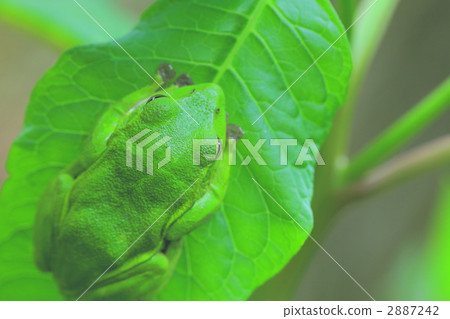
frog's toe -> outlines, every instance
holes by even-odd
[[[173,80],[175,78],[176,72],[173,67],[173,66],[167,63],[161,63],[158,68],[158,75],[160,76],[164,83],[166,83]]]
[[[177,88],[181,87],[193,85],[194,83],[192,79],[189,75],[185,74],[182,74],[176,79],[175,84]]]
[[[227,139],[233,139],[237,140],[241,139],[244,134],[244,132],[241,127],[235,124],[231,123],[230,122],[227,126],[226,131]]]

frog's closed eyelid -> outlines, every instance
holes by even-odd
[[[160,94],[158,95],[156,95],[149,98],[146,103],[147,104],[156,99],[159,98],[167,97],[167,96]]]

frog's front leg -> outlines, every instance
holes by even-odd
[[[66,200],[73,182],[72,176],[65,174],[59,174],[49,185],[43,195],[38,206],[35,223],[34,234],[34,246],[35,244],[34,256],[35,262],[39,269],[43,271],[51,271],[51,256],[54,251],[54,242],[58,225],[65,211]]]
[[[217,210],[223,199],[228,182],[230,165],[219,165],[215,172],[215,174],[211,181],[209,188],[201,198],[199,198],[189,210],[175,220],[171,222],[166,232],[166,238],[169,240],[176,240],[181,238],[189,233],[201,224],[210,215]],[[224,152],[222,161],[226,163],[228,162],[228,152],[224,150],[222,151]]]
[[[149,252],[141,254],[129,260],[124,264],[117,268],[109,271],[82,296],[81,300],[150,300],[154,298],[170,277],[176,265],[182,250],[182,240],[168,242],[168,246],[164,251],[158,252]],[[77,291],[78,295],[72,293],[74,299],[78,298],[81,293]]]
[[[132,113],[140,106],[147,103],[152,96],[163,87],[169,85],[176,75],[175,71],[171,65],[166,63],[159,64],[157,73],[153,77],[153,81],[144,87],[126,96],[120,101],[109,106],[99,118],[85,145],[82,158],[71,166],[70,172],[75,176],[82,172],[94,162],[106,148],[108,140],[115,131],[124,124],[130,114]]]

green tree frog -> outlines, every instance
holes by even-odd
[[[192,154],[194,139],[217,139],[217,145],[207,145],[201,149],[202,154],[217,154],[224,151],[226,136],[226,116],[223,91],[214,84],[191,85],[190,77],[182,75],[173,83],[173,69],[164,63],[155,78],[167,88],[162,92],[156,84],[150,85],[127,96],[107,109],[88,138],[81,156],[55,178],[49,185],[42,197],[37,211],[34,240],[36,265],[42,270],[52,272],[62,294],[69,299],[76,299],[95,281],[94,285],[83,295],[83,299],[100,300],[139,300],[152,298],[168,279],[180,253],[182,237],[194,229],[217,208],[224,196],[229,173],[227,160],[202,160],[199,165],[193,165]],[[155,163],[167,157],[167,148],[170,148],[170,161],[151,175],[126,165],[127,141],[146,129],[171,138],[152,154]],[[133,158],[139,157],[134,149]]]

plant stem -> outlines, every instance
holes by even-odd
[[[374,166],[390,156],[402,146],[409,141],[438,116],[450,105],[450,76],[445,81],[401,118],[397,121],[374,141],[356,156],[344,173],[343,179],[346,182],[354,181]]]
[[[352,200],[375,193],[380,190],[385,189],[398,183],[436,169],[444,165],[450,164],[450,135],[446,135],[407,152],[391,160],[370,172],[367,176],[351,185],[343,191],[339,197],[341,197],[341,203],[344,204]]]
[[[332,135],[334,140],[332,144],[335,162],[339,171],[344,170],[348,163],[348,147],[350,139],[350,133],[355,106],[358,98],[361,86],[368,69],[372,62],[397,6],[399,2],[398,0],[379,0],[359,23],[355,26],[352,41],[352,48],[354,68],[350,81],[349,90],[346,102],[337,113],[334,127]],[[373,2],[373,0],[366,0],[359,7],[358,12],[364,12]],[[346,0],[341,1],[346,2]]]

